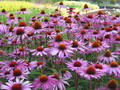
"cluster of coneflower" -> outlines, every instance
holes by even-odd
[[[16,17],[16,14],[28,14],[32,13],[32,11],[28,11],[26,8],[22,8],[15,14],[7,12],[4,8],[0,13],[1,17],[4,15],[8,16],[6,21],[4,18],[0,22],[0,49],[1,47],[0,54],[0,89],[5,90],[35,90],[39,89],[46,90],[64,90],[74,87],[70,90],[120,90],[119,86],[117,82],[120,82],[120,66],[119,64],[120,48],[119,42],[120,44],[120,15],[108,15],[100,10],[94,15],[90,14],[82,15],[78,12],[74,12],[75,8],[73,7],[68,8],[63,2],[60,2],[57,10],[56,8],[53,14],[48,14],[43,10],[36,16],[31,17],[26,23],[26,17]],[[69,16],[64,16],[60,14],[62,8],[67,8]],[[89,8],[87,4],[85,4],[83,10],[87,11]],[[102,85],[105,81],[109,82],[105,85]],[[80,82],[84,80],[86,83]],[[87,84],[89,88],[86,88]]]

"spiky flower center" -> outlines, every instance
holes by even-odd
[[[118,85],[115,79],[113,79],[109,81],[107,86],[108,86],[109,89],[116,90],[116,89],[118,86]]]
[[[23,18],[19,16],[20,17],[17,17],[19,20]]]
[[[93,66],[89,66],[86,71],[87,74],[92,74],[93,76],[96,72],[96,70]]]
[[[105,35],[105,39],[106,38],[110,39],[110,34],[106,34],[108,35]]]
[[[85,4],[84,6],[84,10],[85,9],[89,8],[87,4]]]
[[[43,64],[43,62],[42,61],[38,61],[37,64],[38,66]]]
[[[69,18],[67,18],[65,22],[68,23],[72,23],[72,20]]]
[[[97,64],[96,63],[95,68],[99,69],[103,69],[103,66],[101,64]]]
[[[26,22],[24,21],[20,21],[19,23],[19,27],[23,27],[27,26]]]
[[[59,5],[63,5],[65,3],[61,2],[60,1]]]
[[[9,27],[9,32],[13,32],[14,27],[12,26]]]
[[[15,44],[18,42],[15,40],[14,40],[10,43]]]
[[[112,67],[118,67],[118,63],[117,62],[113,62],[109,65]]]
[[[13,75],[16,76],[21,76],[22,75],[22,71],[19,69],[14,69],[13,71]]]
[[[100,9],[98,12],[98,15],[102,15],[103,13],[102,9],[101,11]]]
[[[34,29],[41,29],[42,27],[41,23],[39,21],[35,21],[34,25],[33,26]]]
[[[55,11],[60,11],[57,9],[55,9]]]
[[[61,34],[57,34],[55,38],[55,41],[58,42],[59,42],[63,41],[63,36]]]
[[[9,19],[15,19],[15,17],[14,16],[10,16]]]
[[[10,74],[10,73],[11,72],[7,71],[3,74],[7,75]]]
[[[61,30],[59,29],[55,29],[56,34],[57,33],[61,32]]]
[[[22,90],[22,85],[17,83],[15,85],[14,83],[11,89],[12,90]]]
[[[23,48],[19,48],[19,51],[25,51],[25,49]]]
[[[19,35],[23,35],[25,32],[22,28],[18,28],[16,31],[16,34]]]
[[[90,29],[91,28],[87,25],[86,25],[82,28],[86,29]]]
[[[7,11],[4,9],[2,9],[3,14],[5,12]]]
[[[34,35],[34,32],[31,32],[27,33],[27,36],[30,37]]]
[[[86,34],[86,31],[85,30],[81,30],[80,33],[82,34]]]
[[[48,76],[46,75],[41,75],[40,77],[40,81],[43,82],[43,83],[48,81]]]
[[[59,75],[56,73],[51,74],[54,75],[52,78],[59,79]]]
[[[117,36],[116,39],[116,41],[120,41],[120,36]]]
[[[76,67],[79,67],[83,64],[81,62],[77,61],[75,62],[74,63],[75,68]]]
[[[94,41],[92,44],[93,49],[94,48],[96,48],[100,47],[100,43],[98,41]]]
[[[60,44],[59,47],[60,50],[65,50],[66,49],[66,45],[64,44]]]
[[[26,8],[21,8],[20,11],[26,11]]]
[[[112,55],[111,51],[109,50],[107,50],[104,54],[105,57],[111,57]]]
[[[4,52],[0,51],[0,55],[4,54],[2,53]]]
[[[106,27],[106,32],[108,32],[112,31],[112,28],[110,27]]]
[[[98,34],[98,31],[93,31],[93,34]]]
[[[44,22],[48,22],[49,21],[47,17],[46,19],[45,17]]]
[[[12,14],[11,12],[9,16],[14,16],[13,12]]]
[[[92,13],[91,15],[90,13],[87,17],[87,18],[91,18],[92,20],[93,16]]]
[[[73,41],[72,46],[74,48],[78,47],[79,46],[78,41]]]
[[[42,9],[41,14],[45,14],[45,11],[43,10]]]
[[[47,31],[46,33],[47,35],[51,35],[53,31]]]
[[[17,62],[13,61],[11,61],[9,65],[11,67],[15,67],[17,64]]]
[[[37,51],[43,51],[45,49],[41,46],[38,46],[37,49]]]

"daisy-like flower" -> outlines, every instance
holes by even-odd
[[[34,34],[35,34],[39,33],[43,31],[42,26],[42,25],[39,21],[35,21],[33,25],[32,24]]]
[[[79,33],[75,33],[75,37],[80,39],[89,38],[90,37],[89,33],[85,30],[81,30]]]
[[[105,50],[107,51],[103,54],[99,56],[98,55],[98,59],[99,61],[103,61],[104,63],[108,63],[113,61],[117,61],[115,60],[119,57],[113,53],[112,54],[110,50]]]
[[[34,63],[34,66],[38,69],[43,67],[47,64],[43,61],[35,61],[31,63]]]
[[[73,60],[72,58],[72,62],[68,62],[66,63],[67,67],[68,68],[72,70],[72,71],[76,71],[76,72],[80,69],[78,68],[86,67],[88,65],[87,61],[85,61],[82,59],[78,58],[77,60]]]
[[[116,43],[120,44],[120,36],[116,36],[113,42]]]
[[[99,41],[93,41],[93,42],[89,44],[91,50],[94,51],[99,52],[103,50],[104,50],[110,46],[106,44],[108,43]]]
[[[39,12],[38,15],[39,15],[43,16],[48,15],[43,9],[40,14]]]
[[[66,90],[65,86],[66,85],[70,86],[69,85],[69,83],[65,81],[67,79],[60,76],[56,73],[51,74],[55,76],[51,77],[54,78],[57,80],[55,87],[55,90],[57,90],[58,87],[60,90]],[[65,84],[65,85],[64,85],[64,84]]]
[[[4,9],[2,9],[1,13],[0,11],[0,16],[3,15],[10,13]]]
[[[67,7],[66,6],[66,4],[65,6],[63,2],[59,2],[59,4],[55,5],[63,8]]]
[[[6,34],[4,35],[9,37],[10,35],[10,38],[13,34],[14,28],[15,27],[11,26],[7,29],[9,30],[5,33]]]
[[[90,8],[89,8],[88,4],[85,4],[83,8],[82,7],[82,11],[86,11],[92,9]]]
[[[63,37],[61,34],[57,34],[54,39],[49,41],[49,45],[52,46],[57,46],[62,43],[68,44],[69,43],[66,39],[65,41]]]
[[[29,81],[25,81],[22,79],[23,80],[16,79],[16,81],[8,80],[10,81],[6,82],[6,85],[3,85],[2,83],[1,88],[3,90],[33,90],[31,88],[33,87]]]
[[[31,55],[37,55],[35,56],[41,55],[39,56],[47,55],[47,50],[49,49],[42,47],[44,46],[38,46],[36,49],[32,50],[29,51],[34,53]]]
[[[96,90],[120,90],[120,88],[118,88],[118,82],[114,79],[113,79],[109,81],[108,84],[103,87],[95,89]]]
[[[76,49],[76,52],[79,48],[80,51],[85,51],[83,50],[87,49],[82,41],[80,41],[74,40],[76,41],[71,41],[71,44],[72,48]]]
[[[68,45],[68,46],[65,44],[59,44],[58,46],[52,47],[50,49],[50,54],[53,55],[59,55],[57,56],[61,58],[70,57],[73,53],[74,49]]]
[[[108,70],[108,65],[102,63],[98,63],[96,64],[92,64],[96,69],[104,73],[106,73]]]
[[[21,69],[17,68],[15,69],[10,71],[10,74],[6,77],[11,80],[21,78],[21,79],[25,79],[28,78],[28,74],[30,74],[30,72],[26,69]]]
[[[107,73],[109,73],[111,75],[115,75],[116,76],[120,75],[120,65],[116,62],[112,62],[110,63],[112,64],[108,65],[108,69]]]
[[[20,59],[19,60],[15,61],[17,60],[8,61],[4,61],[3,64],[4,65],[3,68],[5,70],[14,70],[12,69],[18,68],[25,69],[26,62],[25,64],[24,60]]]
[[[14,16],[10,16],[7,21],[7,24],[13,25],[11,24],[17,24],[18,23],[18,19]]]
[[[79,69],[77,73],[81,76],[84,77],[89,80],[92,78],[98,79],[99,78],[105,74],[99,71],[95,68],[93,67],[95,66],[90,65],[92,66],[81,68]]]
[[[31,11],[26,10],[26,8],[21,8],[20,11],[17,11],[16,14],[18,14],[24,13],[29,14],[33,12]]]
[[[105,30],[104,35],[110,34],[111,35],[116,35],[117,33],[118,32],[114,30],[110,27],[106,27]]]
[[[8,41],[8,44],[13,45],[21,44],[19,43],[21,42],[16,40],[15,40]]]
[[[19,28],[15,30],[13,34],[14,35],[10,37],[10,40],[19,40],[17,41],[21,40],[22,37],[22,40],[28,38],[27,34],[26,33],[27,31],[21,28]]]
[[[98,38],[101,36],[102,31],[98,31],[96,30],[91,33],[91,37]]]
[[[60,76],[61,74],[65,79],[66,77],[66,80],[70,79],[72,76],[72,74],[68,71],[64,69],[63,68],[60,72]]]
[[[24,48],[19,48],[15,50],[9,55],[13,55],[12,54],[14,55],[15,53],[21,55],[19,56],[24,56],[29,54],[28,51],[28,49]]]
[[[48,75],[50,76],[45,75],[41,75],[40,77],[35,79],[33,84],[34,88],[33,90],[35,90],[40,87],[42,87],[42,90],[48,90],[46,89],[53,90],[54,88],[55,83],[56,85],[57,80],[51,77],[55,76],[53,75]]]
[[[7,53],[1,50],[0,51],[0,57],[8,55]]]

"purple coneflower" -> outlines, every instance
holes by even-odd
[[[65,86],[66,85],[70,86],[69,85],[69,83],[65,81],[67,79],[60,76],[56,73],[51,74],[55,76],[51,77],[54,78],[57,80],[56,84],[54,88],[55,88],[55,90],[58,88],[61,90],[66,90]],[[65,84],[65,85],[64,85],[64,84]]]
[[[58,55],[58,57],[62,58],[69,57],[73,54],[74,48],[73,48],[68,45],[68,46],[65,44],[59,44],[58,46],[52,47],[50,49],[50,54],[53,55]]]
[[[33,90],[31,88],[33,87],[29,81],[25,81],[22,79],[23,80],[16,79],[16,81],[9,80],[7,83],[6,81],[6,85],[1,85],[1,89],[4,90]]]
[[[83,61],[83,59],[79,59],[79,57],[77,60],[73,60],[72,58],[72,62],[67,62],[66,65],[67,63],[67,68],[71,69],[73,71],[78,71],[80,67],[81,68],[87,66],[88,62],[87,64],[87,61]]]
[[[115,79],[111,79],[113,80],[110,80],[106,86],[100,88],[94,89],[97,90],[120,90],[120,88],[118,88],[118,84],[116,80]]]
[[[1,13],[0,11],[0,16],[3,15],[10,13],[4,9],[2,9]]]
[[[11,80],[16,79],[20,78],[18,79],[22,78],[20,79],[25,79],[29,76],[27,75],[31,73],[26,69],[21,69],[17,68],[15,69],[10,71],[10,74],[6,77]]]
[[[39,56],[47,55],[47,48],[45,48],[42,46],[38,46],[36,49],[32,50],[29,51],[34,53],[31,55],[37,55],[35,56],[41,55]]]
[[[110,50],[106,50],[105,53],[99,56],[98,55],[98,59],[99,61],[103,61],[104,63],[108,63],[113,61],[117,61],[115,60],[119,57],[116,55],[115,56],[113,52],[112,54]]]
[[[77,73],[81,76],[84,77],[89,80],[92,78],[98,79],[99,78],[105,74],[99,71],[93,66],[91,65],[92,66],[81,68],[79,69]]]
[[[109,73],[111,75],[115,75],[116,76],[120,75],[120,65],[116,62],[112,62],[110,63],[112,64],[108,65],[108,69],[107,73]]]
[[[48,75],[50,76],[45,75],[41,75],[40,77],[35,79],[33,84],[34,88],[33,90],[35,90],[40,87],[42,87],[42,90],[47,90],[48,89],[53,90],[54,88],[55,83],[56,85],[57,80],[51,77],[55,76],[53,75]]]
[[[18,14],[24,13],[29,14],[33,12],[31,11],[26,10],[26,8],[21,8],[20,11],[17,11],[16,14]]]

